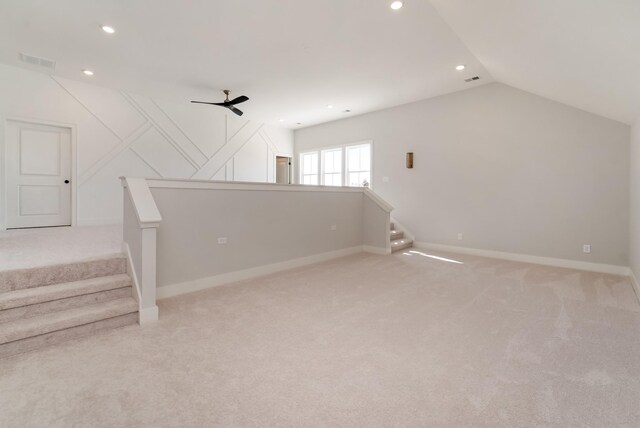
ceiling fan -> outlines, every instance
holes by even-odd
[[[225,101],[221,103],[217,103],[196,101],[191,101],[191,103],[209,104],[210,105],[221,106],[227,108],[239,116],[243,116],[243,112],[235,107],[235,105],[242,103],[249,100],[249,98],[243,95],[236,98],[232,100],[229,99],[230,90],[223,90],[226,97]]]

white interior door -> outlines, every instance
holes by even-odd
[[[7,122],[6,133],[6,195],[7,199],[6,228],[18,228],[71,225],[71,130],[67,128],[22,122]]]
[[[291,158],[287,157],[276,156],[276,184],[291,184],[290,176],[290,172]]]

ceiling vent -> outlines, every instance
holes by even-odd
[[[40,67],[45,68],[52,71],[55,69],[56,63],[55,61],[23,53],[20,53],[19,57],[22,62]]]
[[[475,76],[467,79],[465,79],[465,82],[471,82],[475,81],[480,80],[480,77],[479,76]]]

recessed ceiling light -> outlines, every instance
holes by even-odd
[[[328,110],[329,109],[331,109],[335,106],[331,105],[327,105]]]
[[[461,71],[465,69],[465,65],[461,65],[463,64],[456,66],[456,70]]]
[[[296,125],[302,125],[302,123],[301,122],[297,122]]]
[[[284,122],[284,119],[279,119],[279,122]]]
[[[350,113],[352,111],[349,109],[347,109],[342,112],[346,113]]]
[[[398,0],[394,1],[393,1],[390,6],[392,10],[397,10],[403,7],[403,2]]]
[[[110,26],[105,25],[100,28],[106,33],[110,34],[114,34],[115,33],[115,29],[114,28]]]
[[[85,75],[89,76],[93,76],[94,74],[94,72],[90,70],[86,69],[82,71]]]

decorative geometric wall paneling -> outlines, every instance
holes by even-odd
[[[251,141],[254,136],[264,125],[247,121],[238,131],[227,140],[225,144],[191,177],[195,179],[202,179],[206,180],[210,179],[222,168],[242,149],[244,145]]]
[[[223,111],[217,112],[212,107],[190,106],[192,108],[211,108],[211,114],[224,115],[224,134],[226,139],[214,153],[208,156],[198,143],[189,136],[189,132],[179,125],[179,119],[172,117],[169,112],[152,99],[138,95],[108,89],[59,78],[51,78],[89,112],[117,139],[117,143],[98,160],[80,171],[79,182],[81,186],[87,183],[97,173],[104,168],[124,151],[129,150],[137,156],[160,177],[175,178],[234,180],[237,175],[234,170],[234,157],[248,144],[256,144],[263,145],[265,153],[263,158],[268,172],[261,181],[273,181],[273,157],[279,150],[263,125],[239,118],[231,117]]]
[[[135,95],[130,95],[123,92],[122,96],[126,99],[137,109],[140,114],[153,124],[154,128],[164,137],[166,141],[173,145],[178,152],[196,169],[206,162],[207,158],[205,154],[200,150],[198,146],[191,141],[182,130],[175,125],[175,121],[171,120],[158,106],[153,100],[143,97]]]
[[[286,136],[280,141],[274,140],[266,126],[236,116],[214,107],[175,103],[100,87],[72,80],[50,76],[55,85],[71,97],[67,104],[74,102],[96,120],[93,125],[78,130],[78,172],[79,218],[83,219],[85,211],[92,219],[97,215],[120,216],[121,193],[118,175],[125,175],[231,181],[238,180],[275,182],[274,169],[275,153],[292,153],[292,141],[288,141]],[[103,134],[100,140],[93,140],[87,130]],[[98,131],[102,127],[106,132]]]

